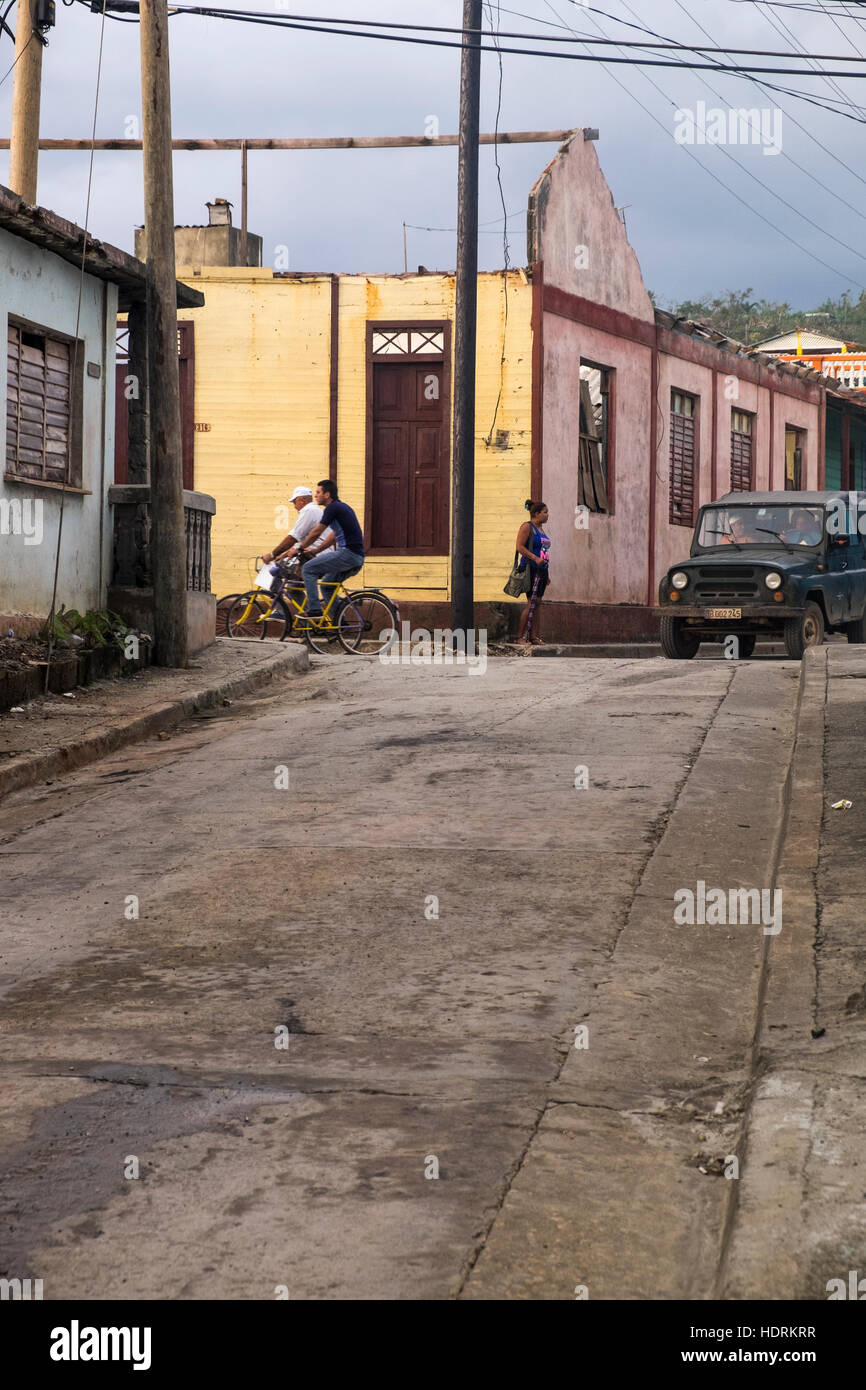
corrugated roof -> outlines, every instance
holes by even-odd
[[[83,252],[85,273],[118,285],[119,292],[119,309],[126,312],[132,303],[143,300],[146,292],[146,267],[141,261],[112,245],[94,239],[81,228],[47,209],[29,204],[5,186],[0,185],[0,228],[55,254],[78,268],[82,265]],[[201,307],[205,301],[202,292],[177,281],[177,308]]]

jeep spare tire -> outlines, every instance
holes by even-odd
[[[662,615],[660,630],[660,642],[664,655],[671,659],[690,659],[695,656],[700,645],[700,637],[686,627],[683,619]]]
[[[792,659],[800,660],[808,647],[821,645],[824,641],[825,629],[823,614],[820,608],[815,602],[809,601],[801,614],[786,620],[784,630],[784,639],[787,652]]]

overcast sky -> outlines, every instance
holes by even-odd
[[[862,124],[730,76],[504,56],[500,130],[599,127],[598,154],[649,286],[663,304],[734,288],[805,307],[850,289],[855,298],[866,284],[866,166]],[[458,51],[265,27],[180,14],[170,21],[174,136],[229,137],[423,134],[428,117],[436,116],[442,134],[456,131],[459,65]],[[398,271],[403,269],[402,223],[450,229],[456,222],[456,152],[448,149],[252,153],[250,157],[249,223],[264,238],[264,263],[273,264],[276,246],[287,245],[292,270]],[[840,53],[853,61],[866,52],[866,18],[843,18],[840,0],[825,0],[825,13],[730,0],[602,0],[598,10],[569,0],[511,0],[500,8],[501,29],[540,33],[642,37],[613,18],[639,23],[675,40],[708,41],[699,23],[720,46],[784,49],[793,41],[770,26],[783,24],[811,52]],[[101,19],[82,4],[57,4],[57,23],[44,56],[41,134],[50,137],[87,137],[92,123]],[[685,146],[674,141],[675,109],[696,109],[700,100],[717,107],[781,104],[782,154],[766,155],[755,145]],[[140,153],[96,153],[90,224],[93,235],[131,251],[134,227],[143,220]],[[97,136],[122,138],[139,112],[139,26],[106,20]],[[206,222],[205,200],[226,196],[240,221],[240,156],[202,151],[174,155],[175,222]],[[262,11],[284,19],[289,13],[457,25],[463,9],[458,0],[256,0]],[[556,149],[552,145],[506,147],[500,153],[512,264],[525,264],[525,211],[529,188]],[[42,152],[38,201],[76,222],[84,222],[88,154]],[[409,266],[450,270],[455,262],[454,231],[409,231]],[[492,151],[482,148],[480,218],[489,224],[501,211]],[[498,59],[485,53],[482,71],[482,130],[494,128],[498,87]],[[492,269],[503,265],[502,232],[493,225],[480,235],[480,265]],[[831,102],[835,93],[824,79],[796,77],[784,85]],[[835,95],[866,103],[866,63],[863,78],[839,82]],[[2,130],[8,134],[13,78],[0,84]],[[12,62],[12,43],[0,35],[0,76]],[[728,183],[744,205],[705,172]],[[8,174],[8,157],[2,153],[0,179]]]

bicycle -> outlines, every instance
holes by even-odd
[[[322,581],[323,588],[331,590],[320,619],[306,616],[307,597],[297,560],[291,560],[273,581],[270,591],[258,587],[238,596],[227,612],[226,634],[234,639],[284,641],[289,632],[301,635],[313,651],[325,655],[332,653],[336,644],[351,653],[375,657],[394,642],[399,628],[399,612],[396,605],[379,589],[369,588],[352,591],[345,589],[343,580]]]

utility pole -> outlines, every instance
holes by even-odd
[[[148,338],[149,362],[151,541],[154,614],[154,657],[160,666],[186,667],[187,661],[186,584],[186,551],[183,503],[177,332],[177,311],[173,208],[173,185],[167,0],[140,0],[140,22],[143,156],[149,321]]]
[[[457,247],[454,361],[454,413],[452,491],[451,583],[453,630],[468,633],[474,625],[474,503],[478,197],[479,125],[482,0],[464,0],[459,123]]]
[[[36,204],[41,88],[43,37],[37,25],[42,15],[37,13],[38,0],[18,0],[16,16],[15,51],[10,147],[9,187],[28,204]]]

